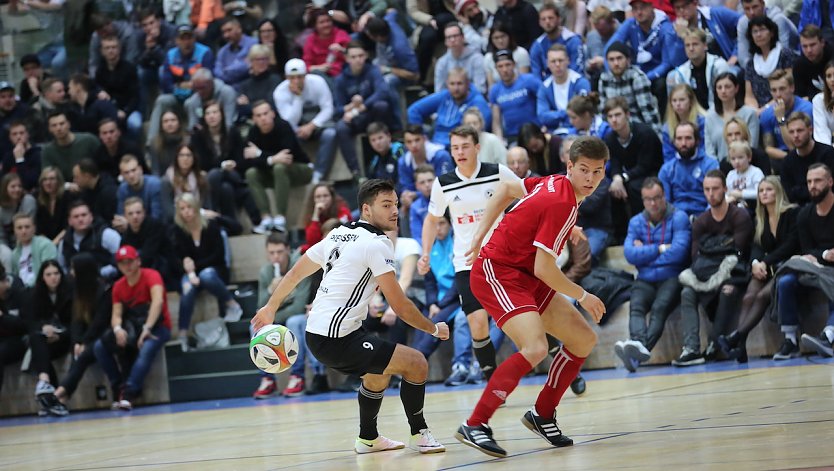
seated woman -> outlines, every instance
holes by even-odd
[[[173,163],[180,144],[184,142],[187,136],[187,131],[181,117],[174,111],[170,110],[163,113],[160,120],[160,127],[159,131],[149,147],[147,159],[153,174],[159,176]]]
[[[799,239],[796,229],[796,217],[799,209],[794,205],[789,203],[778,176],[768,176],[758,185],[758,204],[756,209],[755,228],[751,257],[752,276],[743,299],[738,329],[726,336],[722,335],[718,337],[718,342],[723,351],[731,358],[735,359],[740,363],[746,363],[748,359],[746,347],[746,340],[750,332],[758,325],[771,301],[773,277],[779,266],[799,251]]]
[[[327,77],[334,78],[341,73],[345,60],[345,49],[350,40],[350,36],[343,30],[334,26],[332,19],[324,9],[315,8],[308,13],[307,26],[312,29],[312,33],[308,36],[303,48],[303,54],[302,58],[307,65],[308,71]]]
[[[693,89],[687,84],[678,84],[672,88],[669,97],[666,113],[666,124],[662,130],[662,141],[664,162],[675,159],[677,154],[672,137],[675,129],[679,123],[685,121],[696,124],[698,130],[700,147],[699,151],[703,151],[705,146],[704,134],[705,112],[698,102]]]
[[[280,74],[283,72],[286,61],[290,58],[289,45],[287,41],[287,37],[275,20],[266,18],[259,21],[257,25],[256,32],[254,33],[260,44],[266,46],[272,54],[270,62],[270,67],[273,72]],[[254,102],[254,100],[249,101]]]
[[[31,314],[28,320],[29,328],[29,345],[32,353],[30,370],[37,372],[38,378],[35,394],[41,408],[40,415],[50,415],[67,416],[67,408],[56,399],[54,386],[59,384],[52,361],[70,351],[70,333],[69,328],[72,317],[72,288],[56,260],[48,260],[40,267],[32,294]]]
[[[726,161],[728,153],[727,147],[723,134],[725,125],[731,119],[737,117],[745,124],[750,133],[750,144],[754,149],[759,148],[759,135],[760,125],[757,110],[746,105],[740,93],[741,80],[734,73],[726,72],[718,75],[714,81],[714,95],[713,106],[707,111],[704,128],[705,148],[706,154],[714,157],[721,162]]]
[[[533,123],[526,123],[520,127],[517,145],[523,148],[527,151],[530,163],[530,170],[535,173],[541,176],[549,175],[564,172],[566,168],[560,157],[561,145],[561,138],[557,136],[543,133],[539,126]]]
[[[813,118],[814,140],[827,145],[832,145],[832,134],[834,134],[834,61],[830,61],[825,65],[824,72],[824,83],[823,91],[814,96],[812,100],[813,108]]]
[[[57,167],[48,166],[42,169],[38,182],[37,205],[35,222],[38,234],[48,238],[57,245],[63,236],[67,223],[68,207],[71,195],[65,192],[64,180],[61,172]]]
[[[37,203],[34,197],[24,191],[20,176],[16,173],[8,173],[0,179],[0,243],[7,245],[9,247],[15,247],[15,241],[13,223],[13,218],[16,214],[21,213],[26,214],[34,218],[37,210]]]
[[[588,95],[579,95],[575,96],[568,102],[567,109],[567,113],[571,126],[567,131],[567,135],[574,136],[593,136],[602,139],[612,130],[607,122],[598,112],[600,99],[598,93],[592,92]]]
[[[484,130],[485,126],[485,121],[481,112],[477,107],[470,107],[464,113],[462,117],[462,124],[476,129],[479,133],[480,152],[478,154],[478,161],[486,163],[491,163],[507,165],[507,151],[501,139],[495,135]]]
[[[747,37],[753,57],[745,68],[746,87],[745,104],[761,112],[772,99],[768,78],[775,70],[784,69],[790,72],[797,57],[796,53],[788,49],[782,47],[779,41],[779,29],[775,22],[766,16],[758,16],[750,20],[747,32]]]
[[[751,134],[747,126],[739,115],[728,120],[723,129],[723,135],[724,147],[728,149],[731,144],[739,141],[750,142]],[[752,153],[751,164],[761,169],[764,175],[770,175],[773,171],[771,161],[763,149],[752,146],[751,151]],[[726,175],[733,169],[730,160],[726,159],[720,162],[720,169]]]
[[[88,253],[81,253],[74,257],[71,262],[73,275],[72,314],[70,325],[70,340],[72,347],[72,362],[69,370],[61,382],[55,393],[58,399],[66,405],[75,391],[87,368],[95,362],[95,356],[93,347],[96,340],[103,335],[110,324],[112,304],[112,291],[110,287],[100,281],[99,274],[99,269],[96,259]]]
[[[225,308],[224,321],[229,322],[238,321],[242,315],[242,309],[226,288],[229,278],[229,270],[226,259],[226,248],[221,231],[217,224],[204,218],[201,213],[199,200],[190,193],[183,193],[176,198],[175,228],[173,228],[174,252],[183,274],[181,283],[182,291],[179,310],[179,338],[183,348],[187,349],[187,335],[194,309],[198,292],[204,289],[216,297]]]
[[[322,182],[315,185],[312,190],[308,199],[305,210],[305,232],[306,242],[302,247],[302,253],[315,244],[322,240],[323,235],[322,228],[323,223],[331,219],[337,219],[343,224],[348,223],[351,219],[351,211],[344,199],[336,193],[334,188],[331,184]]]

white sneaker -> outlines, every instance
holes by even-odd
[[[242,316],[243,311],[240,305],[236,302],[231,305],[227,305],[224,318],[223,318],[226,323],[236,322],[240,320]]]
[[[272,219],[268,217],[264,217],[258,225],[251,230],[255,233],[264,235],[269,234],[272,224]]]
[[[405,447],[404,443],[392,440],[380,435],[375,440],[368,440],[357,438],[355,442],[355,452],[358,454],[362,454],[378,452],[392,450],[401,449]]]
[[[271,222],[272,226],[272,230],[282,232],[286,232],[286,218],[282,214],[277,216],[273,217]]]
[[[421,429],[419,433],[411,436],[409,444],[409,448],[424,454],[438,453],[445,452],[445,446],[433,437],[429,429]]]
[[[648,361],[651,357],[651,353],[641,342],[634,340],[628,340],[624,342],[624,347],[626,354],[637,359],[641,363]]]

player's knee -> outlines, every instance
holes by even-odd
[[[546,339],[542,338],[542,339],[525,346],[519,350],[533,367],[545,359],[548,353],[548,347]]]
[[[409,362],[408,369],[403,373],[403,377],[410,381],[417,382],[422,382],[426,380],[428,376],[428,363],[423,354],[416,350],[413,350],[409,356]]]

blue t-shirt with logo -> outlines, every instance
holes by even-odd
[[[517,136],[522,125],[529,122],[540,125],[537,115],[536,104],[537,91],[542,83],[531,74],[522,74],[510,85],[506,85],[503,81],[499,81],[489,90],[489,103],[500,107],[504,136]]]

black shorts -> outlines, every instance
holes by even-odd
[[[467,315],[484,308],[482,306],[472,292],[470,286],[470,270],[465,270],[455,273],[455,285],[458,291],[461,306],[464,313]]]
[[[310,352],[324,365],[345,374],[362,375],[367,373],[376,374],[383,374],[393,356],[396,344],[367,332],[364,328],[360,328],[344,337],[337,338],[329,337],[307,332],[305,336]]]

